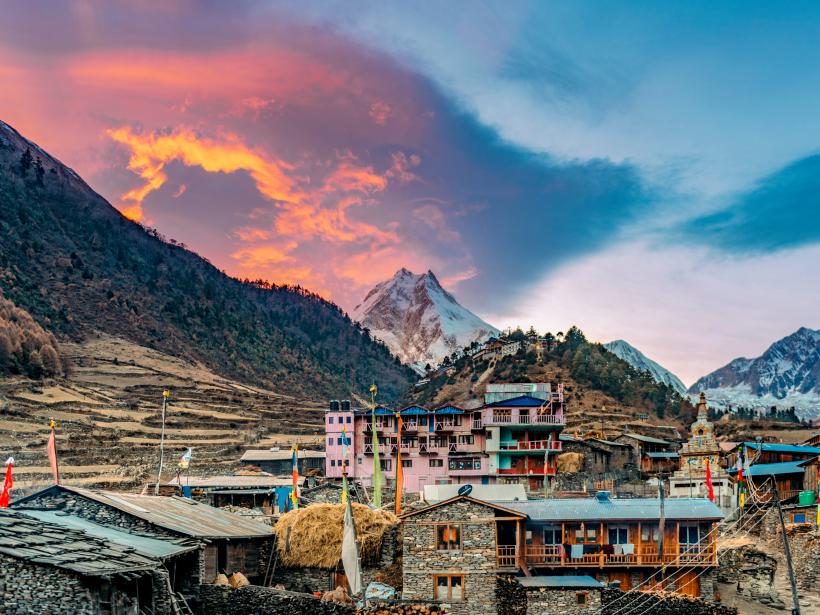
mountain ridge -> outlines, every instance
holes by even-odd
[[[377,284],[353,310],[351,317],[369,329],[372,335],[383,341],[403,362],[421,367],[427,363],[434,365],[450,354],[470,345],[474,341],[483,341],[491,336],[500,334],[499,330],[485,322],[459,303],[452,294],[443,288],[432,271],[417,275],[402,266],[390,279]]]
[[[398,397],[412,381],[412,372],[397,363],[386,347],[377,343],[337,306],[298,286],[275,286],[261,280],[253,282],[231,278],[202,257],[153,230],[126,219],[76,173],[2,121],[0,126],[0,292],[51,332],[69,339],[79,339],[100,331],[187,359],[201,362],[217,372],[248,382],[258,382],[282,392],[310,395],[314,399],[365,392],[374,380],[386,398]]]
[[[670,386],[682,396],[686,394],[687,389],[681,380],[672,372],[646,356],[639,350],[624,340],[620,339],[603,344],[605,348],[640,371],[646,372],[650,374],[656,382]]]

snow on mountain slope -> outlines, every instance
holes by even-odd
[[[781,409],[794,406],[802,416],[815,416],[820,414],[820,331],[803,327],[794,333],[775,342],[759,357],[753,359],[739,358],[698,380],[689,390],[690,395],[704,391],[709,399],[717,405],[749,407],[753,408],[776,406]]]
[[[649,373],[656,382],[668,385],[682,395],[686,395],[686,388],[680,379],[671,372],[646,356],[624,340],[616,340],[603,345],[606,349],[628,363],[637,370]]]
[[[379,284],[368,293],[362,303],[355,307],[351,317],[369,329],[374,337],[381,339],[403,362],[422,366],[428,363],[435,365],[444,357],[474,341],[485,341],[488,337],[499,335],[499,331],[459,304],[453,296],[442,288],[432,271],[417,275],[403,268],[390,279]]]

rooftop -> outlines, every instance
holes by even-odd
[[[550,588],[554,589],[571,588],[600,589],[605,586],[591,576],[585,575],[576,576],[574,575],[566,576],[542,576],[520,577],[516,579],[520,585],[526,588]]]
[[[501,400],[490,403],[487,404],[487,407],[500,407],[504,408],[511,407],[542,407],[546,401],[530,395],[522,395],[515,397]]]
[[[218,476],[186,477],[182,479],[182,486],[189,486],[193,488],[224,488],[233,489],[254,488],[258,489],[273,488],[279,486],[290,486],[293,484],[292,477],[280,477],[268,475],[234,475]],[[179,486],[178,481],[175,480],[165,483],[166,486]],[[304,483],[304,477],[299,477],[299,484]]]
[[[151,524],[185,535],[200,538],[247,538],[271,536],[271,527],[235,514],[197,502],[189,498],[174,496],[153,496],[56,485],[16,501],[12,505],[15,509],[24,510],[30,500],[47,491],[53,490],[69,492],[90,499],[146,521]]]
[[[469,495],[476,499],[489,502],[527,501],[527,496],[523,485],[519,484],[502,485],[504,484],[489,485],[473,484]],[[463,484],[449,484],[445,485],[425,485],[423,489],[425,502],[434,503],[450,499],[458,495],[458,491],[466,485]]]
[[[744,470],[744,476],[769,476],[787,474],[803,474],[804,470],[801,464],[804,460],[792,461],[775,463],[757,464],[752,465],[748,470]],[[727,469],[728,473],[737,474],[737,467]]]
[[[647,452],[643,453],[650,458],[655,459],[674,459],[680,457],[679,453],[671,452]]]
[[[658,520],[660,516],[660,500],[656,498],[648,498],[600,499],[596,497],[581,498],[531,500],[524,502],[509,502],[504,505],[525,514],[534,521],[561,521]],[[719,508],[706,498],[666,498],[665,503],[665,518],[669,520],[720,519],[723,515]]]
[[[272,450],[274,449],[264,449],[260,450],[246,450],[239,461],[283,461],[292,459],[292,451],[288,449]],[[326,453],[322,451],[305,450],[299,449],[297,453],[298,459],[320,458],[323,459],[326,457]]]
[[[81,530],[46,522],[19,511],[4,509],[0,511],[0,554],[41,565],[49,565],[86,576],[106,576],[149,571],[156,567],[156,561],[137,552],[133,548],[89,534]]]
[[[664,440],[631,432],[624,432],[620,437],[628,437],[641,442],[653,444],[670,445],[671,442]]]
[[[771,452],[794,453],[812,455],[820,455],[820,448],[802,445],[793,445],[777,443],[769,443],[743,442],[742,444],[745,448],[757,451],[759,446],[763,452]]]

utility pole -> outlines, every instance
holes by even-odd
[[[659,502],[660,511],[659,520],[658,551],[659,560],[661,564],[661,568],[660,577],[661,587],[663,587],[665,573],[664,554],[665,513],[665,498],[664,477],[662,471],[658,476]]]
[[[163,401],[162,406],[161,427],[160,452],[160,459],[159,466],[155,488],[155,495],[159,495],[161,475],[163,469],[164,455],[165,422],[166,418],[166,412],[167,400],[169,396],[169,390],[163,390]]]
[[[776,481],[773,479],[775,501],[777,506],[780,526],[783,539],[784,550],[790,582],[793,604],[792,615],[800,615],[800,607],[795,577],[792,562],[791,554],[786,531],[782,509],[780,503],[779,493]]]

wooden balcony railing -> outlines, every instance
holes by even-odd
[[[499,443],[499,448],[501,451],[544,450],[548,449],[551,451],[561,452],[562,448],[562,442],[557,440],[534,440],[530,441],[508,441]]]
[[[501,568],[513,568],[517,567],[518,554],[516,545],[497,545],[497,566]]]
[[[693,545],[679,545],[678,547],[665,549],[662,558],[658,553],[656,544],[636,546],[636,552],[632,554],[585,554],[578,558],[572,558],[570,553],[563,554],[563,547],[559,545],[526,545],[524,555],[526,563],[536,566],[550,567],[555,566],[569,567],[586,566],[598,567],[617,566],[656,566],[665,565],[672,566],[717,565],[716,555],[712,542]]]

